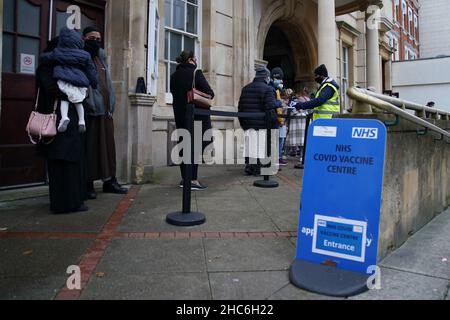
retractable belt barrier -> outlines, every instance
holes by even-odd
[[[232,112],[203,109],[197,109],[193,104],[188,104],[186,114],[186,125],[191,137],[191,160],[189,164],[185,164],[185,175],[183,183],[183,200],[182,211],[167,215],[166,222],[172,225],[186,227],[200,225],[206,223],[206,218],[204,214],[197,212],[191,212],[191,206],[192,176],[192,167],[194,163],[194,127],[195,115],[204,116],[213,116],[224,117],[241,118],[260,119],[265,118],[267,132],[271,131],[270,114],[270,110],[264,113]],[[254,186],[262,188],[275,188],[279,186],[277,182],[271,181],[269,176],[265,175],[263,180],[254,182]],[[306,119],[306,130],[308,130],[309,124],[313,113],[306,116],[277,115],[277,118],[292,119]],[[271,158],[271,134],[267,134],[267,155]],[[306,140],[307,134],[305,134],[305,146],[304,150],[306,150]],[[319,113],[323,114],[323,110]]]

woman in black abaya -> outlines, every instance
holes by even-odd
[[[78,114],[72,105],[69,109],[69,117],[71,121],[66,132],[62,133],[58,133],[53,142],[48,145],[41,143],[38,147],[38,151],[39,155],[47,159],[48,170],[51,211],[56,214],[70,213],[88,211],[84,203],[86,195],[86,171],[85,156],[83,136],[79,131],[78,122]],[[59,89],[57,82],[53,77],[53,66],[45,63],[40,63],[36,73],[37,88],[40,88],[38,107],[38,112],[48,114],[53,113],[54,103],[55,100],[67,99]],[[58,42],[57,38],[49,42],[48,46],[45,52],[50,52],[55,49]],[[61,118],[57,107],[58,123]]]

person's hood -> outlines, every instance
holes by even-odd
[[[332,78],[329,77],[327,78],[322,82],[321,86],[322,86],[326,83],[330,83],[334,86],[339,90],[340,88],[339,84]]]
[[[60,48],[75,49],[79,49],[83,50],[84,48],[84,42],[81,35],[76,31],[65,27],[60,30],[58,47]]]

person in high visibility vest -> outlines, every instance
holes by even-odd
[[[336,81],[329,77],[327,67],[322,64],[314,71],[315,76],[315,80],[320,86],[315,96],[315,98],[310,101],[302,103],[299,103],[294,107],[298,110],[314,110],[313,120],[322,119],[329,119],[333,118],[333,115],[340,113],[340,88]]]

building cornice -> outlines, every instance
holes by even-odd
[[[358,30],[346,22],[344,21],[339,21],[338,20],[337,25],[340,30],[344,30],[350,33],[354,36],[357,37],[361,35],[362,33]]]

